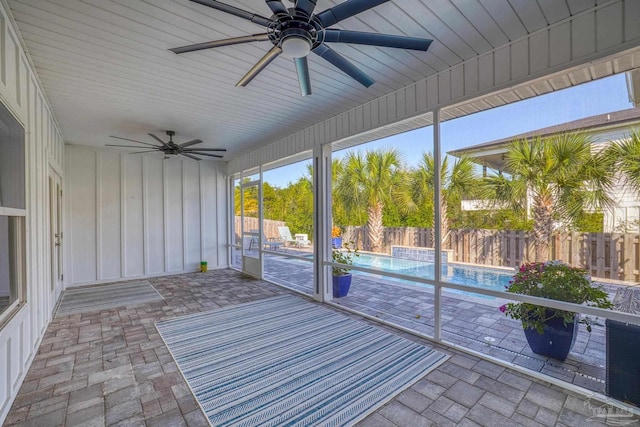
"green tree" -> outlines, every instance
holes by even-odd
[[[516,140],[510,143],[505,154],[505,169],[509,175],[500,174],[486,178],[485,196],[495,201],[500,208],[508,207],[526,217],[532,216],[535,253],[536,261],[547,261],[549,254],[549,246],[552,233],[558,224],[563,227],[572,227],[588,212],[592,212],[607,206],[611,203],[608,192],[612,184],[613,170],[611,162],[604,151],[593,151],[590,137],[583,132],[565,132],[545,137],[535,137],[530,140]]]
[[[301,177],[294,183],[289,185],[286,189],[282,190],[280,194],[283,201],[284,209],[284,215],[282,220],[286,222],[293,234],[298,233],[305,233],[312,237],[313,233],[313,197],[312,182],[306,177]]]
[[[441,233],[443,242],[448,236],[451,219],[461,215],[461,199],[466,196],[473,196],[480,188],[481,180],[474,171],[474,164],[469,156],[457,157],[450,166],[449,156],[445,156],[441,164],[440,176],[441,186],[439,205],[441,220]],[[409,194],[411,202],[418,207],[428,206],[433,209],[435,177],[435,160],[432,153],[424,152],[419,167],[409,174]],[[432,221],[431,226],[435,228],[435,215],[432,215]]]
[[[619,142],[611,142],[605,150],[606,154],[611,162],[615,165],[615,169],[620,173],[623,183],[627,185],[640,194],[640,130],[637,129],[632,131],[630,136],[624,140]]]
[[[349,152],[342,161],[341,172],[336,177],[336,182],[334,194],[336,199],[340,201],[348,213],[357,216],[362,210],[366,210],[367,218],[367,232],[370,242],[372,251],[378,251],[382,248],[383,230],[383,215],[384,205],[396,202],[400,203],[399,192],[401,185],[401,176],[402,162],[400,153],[394,149],[377,149],[379,150],[355,151]]]
[[[258,217],[258,199],[257,195],[258,193],[256,187],[251,187],[244,190],[244,212],[245,216],[252,217]],[[236,185],[234,189],[234,211],[237,216],[241,215],[242,206],[241,203],[241,189],[240,185]],[[249,182],[249,178],[245,178],[243,182]]]

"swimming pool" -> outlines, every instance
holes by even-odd
[[[515,271],[455,264],[443,265],[441,276],[443,281],[478,288],[504,292]],[[382,255],[360,254],[360,256],[354,259],[354,265],[366,268],[374,268],[382,271],[430,279],[435,279],[435,264],[424,262],[390,257]],[[387,277],[384,280],[405,281],[404,280]],[[353,270],[353,274],[369,274]],[[420,286],[429,286],[421,283]]]

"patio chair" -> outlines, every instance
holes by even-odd
[[[284,243],[285,247],[290,246],[294,246],[299,248],[303,245],[305,246],[310,244],[310,240],[298,239],[294,239],[288,226],[282,226],[278,228],[280,236],[280,240]]]
[[[250,232],[251,236],[248,249],[251,250],[255,246],[256,248],[260,247],[257,245],[259,245],[258,230],[256,229],[250,229],[249,234]]]
[[[280,238],[273,237],[268,239],[264,233],[263,235],[263,249],[267,249],[277,251],[283,244]],[[251,238],[249,245],[249,251],[255,246],[257,248],[259,244],[259,240],[257,235],[259,230],[252,229],[249,233],[255,234]]]
[[[267,249],[271,250],[276,251],[282,246],[283,246],[283,242],[278,238],[274,237],[270,238],[267,238],[266,235],[263,235],[263,249]],[[286,250],[286,246],[284,246],[285,248]]]

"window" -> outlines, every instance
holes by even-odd
[[[24,130],[19,123],[4,106],[0,104],[0,171],[0,325],[4,323],[25,299],[25,218],[26,214],[25,205],[25,151]]]

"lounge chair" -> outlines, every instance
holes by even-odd
[[[280,235],[280,240],[285,246],[285,247],[289,246],[294,246],[298,248],[309,245],[311,243],[309,240],[301,239],[294,239],[291,234],[291,232],[288,226],[277,227]]]
[[[274,238],[267,238],[264,234],[263,241],[263,248],[271,250],[276,251],[283,245],[283,242],[278,238],[272,237]]]
[[[265,234],[263,234],[263,249],[267,249],[277,251],[282,245],[283,247],[283,242],[278,238],[272,237],[274,238],[267,238]],[[259,244],[259,240],[257,235],[259,230],[255,230],[251,229],[250,233],[254,234],[249,243],[249,251],[255,246],[257,248]]]

